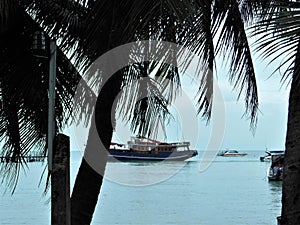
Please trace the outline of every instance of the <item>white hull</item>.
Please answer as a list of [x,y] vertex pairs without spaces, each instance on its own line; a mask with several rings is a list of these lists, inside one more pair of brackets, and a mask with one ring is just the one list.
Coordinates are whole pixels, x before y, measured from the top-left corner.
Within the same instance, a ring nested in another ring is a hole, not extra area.
[[248,154],[246,153],[226,153],[221,156],[230,157],[234,157],[237,156],[235,157],[240,156],[244,156]]

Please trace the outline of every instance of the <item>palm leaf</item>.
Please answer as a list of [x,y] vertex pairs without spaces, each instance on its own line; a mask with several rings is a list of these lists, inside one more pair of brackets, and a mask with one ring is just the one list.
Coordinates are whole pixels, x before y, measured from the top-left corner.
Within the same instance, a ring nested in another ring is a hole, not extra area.
[[[271,12],[262,12],[261,15],[262,19],[257,24],[252,27],[252,35],[258,35],[261,37],[256,43],[256,50],[261,52],[262,56],[265,58],[271,58],[270,63],[283,55],[287,56],[282,61],[278,66],[274,72],[280,70],[281,68],[285,68],[285,72],[283,74],[282,81],[285,81],[291,79],[293,75],[300,74],[295,72],[300,70],[299,66],[295,60],[299,51],[297,51],[300,39],[299,35],[300,29],[299,25],[300,19],[300,4],[295,2],[285,1],[277,1],[277,3],[273,6],[277,8]],[[296,83],[300,82],[298,76],[294,77]]]
[[[228,5],[225,5],[223,10],[225,11],[220,10],[219,14],[216,18],[215,22],[223,21],[222,27],[220,31],[220,36],[218,40],[217,47],[217,51],[219,51],[228,54],[224,54],[224,61],[226,61],[226,57],[230,57],[228,61],[230,62],[230,73],[229,80],[233,83],[234,87],[239,89],[238,99],[240,97],[244,89],[245,93],[245,105],[246,109],[245,114],[250,116],[250,125],[255,126],[257,118],[258,102],[257,86],[255,77],[255,73],[251,54],[243,19],[242,18],[238,3],[237,1],[228,1]],[[216,22],[214,26],[219,26]]]
[[[36,31],[40,29],[38,25],[34,23],[30,17],[25,14],[21,14],[18,23],[13,32],[9,32],[2,34],[0,47],[1,51],[0,70],[0,81],[1,87],[0,98],[1,102],[0,127],[0,139],[5,143],[0,156],[6,156],[11,157],[13,162],[3,164],[0,172],[3,176],[3,182],[5,179],[14,190],[19,172],[25,161],[24,158],[34,151],[40,155],[46,155],[47,113],[48,115],[48,78],[49,64],[48,59],[36,57],[32,53],[32,34]],[[58,50],[56,104],[55,112],[56,116],[57,131],[61,130],[67,124],[72,112],[70,107],[73,96],[80,78],[79,74],[62,52]],[[49,44],[49,38],[45,41]]]

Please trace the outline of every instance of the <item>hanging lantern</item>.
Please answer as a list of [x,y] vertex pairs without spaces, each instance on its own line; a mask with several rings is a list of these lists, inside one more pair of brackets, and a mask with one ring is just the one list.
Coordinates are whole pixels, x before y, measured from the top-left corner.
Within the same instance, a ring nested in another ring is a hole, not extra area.
[[33,55],[37,57],[45,58],[47,57],[46,42],[45,33],[42,31],[35,31],[32,36],[32,44],[31,48]]
[[33,34],[33,39],[32,50],[45,50],[46,48],[45,39],[45,35],[43,31],[35,31]]

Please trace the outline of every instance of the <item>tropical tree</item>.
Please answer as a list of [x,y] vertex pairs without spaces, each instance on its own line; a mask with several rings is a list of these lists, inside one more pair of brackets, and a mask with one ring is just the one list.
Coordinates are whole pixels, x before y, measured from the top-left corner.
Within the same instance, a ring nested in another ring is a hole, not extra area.
[[[228,53],[230,66],[229,78],[240,91],[239,96],[245,91],[246,112],[251,119],[251,125],[255,124],[258,105],[257,92],[254,69],[244,24],[251,21],[253,9],[261,6],[260,1],[247,2],[243,1],[174,1],[121,1],[72,1],[68,0],[60,1],[3,1],[1,5],[1,32],[9,37],[6,29],[16,26],[15,21],[7,19],[7,15],[12,15],[19,10],[24,15],[30,15],[32,20],[51,38],[59,39],[59,47],[66,53],[72,54],[72,58],[78,68],[86,69],[97,58],[114,47],[133,41],[147,39],[168,41],[183,45],[200,55],[206,67],[213,71],[216,55]],[[72,211],[72,224],[90,224],[102,183],[106,163],[106,150],[110,146],[113,128],[111,117],[114,113],[113,103],[121,87],[132,80],[147,77],[152,68],[160,66],[156,78],[167,77],[171,84],[175,81],[179,86],[179,70],[174,66],[145,62],[120,71],[113,76],[104,84],[98,97],[95,112],[85,111],[80,113],[89,112],[95,122],[90,129],[93,131],[97,129],[98,133],[90,132],[85,153],[74,186],[71,203]],[[142,99],[133,107],[138,119],[133,119],[133,128],[149,135],[149,128],[147,124],[159,114],[168,112],[166,106],[174,95],[168,94],[170,98],[165,99],[159,96]],[[210,118],[213,91],[212,80],[212,73],[207,73],[203,76],[199,90],[199,109],[204,117]],[[99,158],[99,168],[103,173],[97,173],[88,163],[94,149],[98,149],[99,137],[104,146],[102,150],[102,158]],[[21,148],[12,150],[18,152],[27,153]],[[129,98],[135,93],[127,93],[125,97]],[[89,102],[81,102],[89,107]],[[88,107],[80,107],[88,110],[92,109]],[[9,119],[3,118],[3,124]],[[11,142],[11,148],[17,140]],[[213,45],[216,38],[217,44]],[[77,79],[73,79],[76,84]],[[155,102],[159,104],[149,104]]]
[[285,164],[283,176],[282,203],[282,207],[281,224],[285,225],[300,224],[300,200],[299,196],[300,184],[300,141],[299,137],[300,123],[300,94],[299,90],[300,84],[300,13],[300,4],[296,1],[270,1],[269,8],[261,13],[262,18],[255,28],[254,34],[260,35],[261,39],[258,42],[258,50],[263,52],[264,57],[274,60],[282,55],[286,56],[276,70],[284,71],[281,80],[290,83],[290,90],[288,112],[288,119],[285,148]]
[[[24,157],[28,155],[32,149],[36,150],[38,154],[46,156],[46,145],[48,102],[48,77],[49,65],[48,60],[49,48],[49,37],[40,36],[41,40],[34,40],[36,34],[42,35],[42,31],[39,25],[18,5],[16,1],[1,1],[0,14],[0,97],[1,104],[0,119],[0,139],[5,143],[1,151],[1,155],[11,159],[10,162],[1,164],[1,169],[2,181],[6,180],[14,192],[21,166],[25,166],[26,162]],[[56,131],[61,130],[67,123],[71,115],[71,111],[70,104],[79,81],[81,77],[75,68],[70,62],[60,49],[58,52],[57,87],[56,96],[57,100],[55,108],[56,119]],[[39,50],[34,50],[34,45],[39,45]]]
[[[88,36],[87,42],[83,45],[82,52],[88,51],[90,55],[97,56],[103,54],[102,49],[109,49],[130,41],[147,39],[164,40],[180,44],[194,51],[201,56],[206,67],[213,70],[216,53],[225,53],[232,54],[231,64],[230,77],[236,87],[241,89],[246,91],[245,98],[247,112],[251,119],[251,125],[255,124],[258,105],[256,83],[253,65],[244,25],[245,20],[250,20],[251,15],[243,15],[238,2],[234,1],[215,2],[209,1],[198,1],[194,2],[180,1],[152,2],[124,1],[120,3],[112,3],[96,2],[95,6],[87,16],[87,21],[97,18],[102,18],[102,12],[106,12],[106,18],[112,18],[107,21],[98,19],[99,23],[91,23],[85,32]],[[86,159],[92,160],[93,154],[89,155],[89,151],[98,147],[96,139],[100,138],[105,148],[109,148],[113,127],[110,121],[111,115],[115,115],[112,106],[116,95],[121,87],[123,79],[128,80],[148,76],[148,71],[149,64],[145,63],[137,68],[128,70],[110,79],[101,90],[98,100],[102,104],[97,104],[95,118],[99,135],[90,132],[85,154],[75,184],[72,196],[72,224],[86,224],[90,223],[100,189],[105,167],[105,151],[103,155],[102,164],[99,169],[102,173],[96,173],[88,164]],[[211,73],[207,73],[203,78],[199,91],[199,105],[204,117],[210,118],[211,111],[212,81]],[[155,104],[147,104],[147,97],[138,106],[140,107],[135,115],[139,115],[140,120],[136,120],[136,125],[146,126],[143,120],[149,122],[147,115]],[[97,48],[98,39],[97,34],[104,31],[111,36],[108,47],[104,47],[104,42]],[[167,66],[168,73],[161,74],[171,76],[171,81],[178,78],[178,70]],[[220,33],[217,46],[212,43],[218,32]],[[114,15],[121,15],[125,12],[131,12],[128,15],[118,17],[123,19],[119,21]],[[245,11],[251,5],[242,5]],[[147,128],[138,131],[150,132]],[[159,73],[165,71],[165,64]],[[116,24],[105,25],[112,21]],[[87,182],[81,182],[84,178]],[[81,195],[85,191],[86,195]],[[126,93],[129,98],[130,94]],[[216,13],[212,15],[212,11]]]

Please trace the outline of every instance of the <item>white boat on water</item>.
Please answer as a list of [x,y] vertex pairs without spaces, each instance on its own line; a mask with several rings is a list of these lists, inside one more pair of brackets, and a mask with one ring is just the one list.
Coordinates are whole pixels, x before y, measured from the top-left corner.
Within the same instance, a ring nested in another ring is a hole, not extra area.
[[282,180],[283,176],[284,162],[284,153],[275,153],[271,154],[271,161],[270,166],[267,171],[267,176],[269,181],[278,181]]
[[228,149],[224,151],[218,153],[219,156],[229,157],[240,156],[244,156],[248,154],[244,152],[239,152],[236,150],[228,150]]

